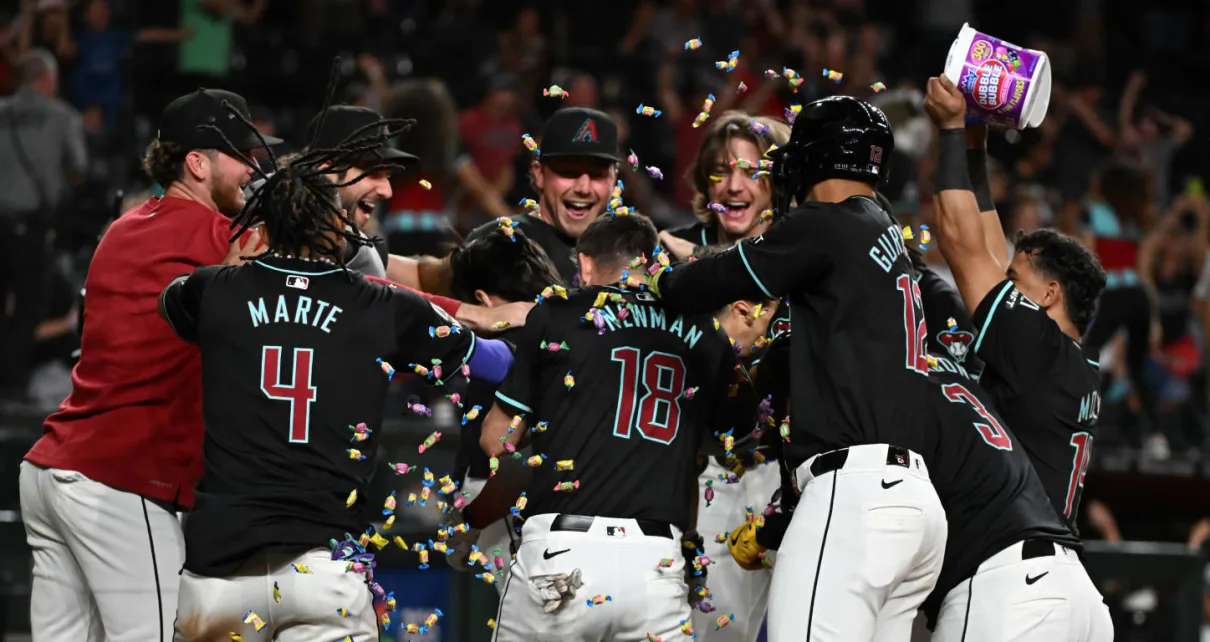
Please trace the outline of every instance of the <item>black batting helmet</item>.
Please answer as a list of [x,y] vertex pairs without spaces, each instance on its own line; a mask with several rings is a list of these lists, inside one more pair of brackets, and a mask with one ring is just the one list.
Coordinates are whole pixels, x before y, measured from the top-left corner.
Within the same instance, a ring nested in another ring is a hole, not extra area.
[[821,99],[805,105],[795,119],[788,144],[768,154],[775,160],[771,172],[776,212],[787,212],[791,199],[802,200],[811,187],[826,179],[840,178],[864,181],[876,187],[886,177],[886,168],[895,145],[889,121],[880,109],[862,100],[849,96],[840,95]]

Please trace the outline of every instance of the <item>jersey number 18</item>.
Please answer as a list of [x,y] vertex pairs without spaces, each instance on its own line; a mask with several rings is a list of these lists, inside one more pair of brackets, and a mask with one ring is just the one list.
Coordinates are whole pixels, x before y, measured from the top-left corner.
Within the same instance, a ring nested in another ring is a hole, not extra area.
[[[614,348],[611,353],[612,360],[621,364],[618,401],[613,433],[617,437],[629,439],[633,428],[645,439],[669,445],[678,433],[681,410],[679,400],[684,388],[685,378],[685,366],[680,356],[662,352],[652,352],[640,361],[640,350],[632,347]],[[640,383],[642,388],[641,398],[639,394]]]

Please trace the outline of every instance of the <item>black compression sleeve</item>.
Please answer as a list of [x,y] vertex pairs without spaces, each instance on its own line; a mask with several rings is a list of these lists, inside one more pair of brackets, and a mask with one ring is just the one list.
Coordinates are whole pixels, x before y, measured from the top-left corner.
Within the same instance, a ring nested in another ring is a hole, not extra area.
[[973,191],[970,177],[967,170],[966,143],[966,137],[964,128],[940,130],[938,138],[938,162],[934,184],[934,194],[947,190],[960,190]]
[[993,211],[995,207],[991,192],[989,172],[987,160],[987,154],[985,149],[967,149],[968,172],[980,212]]

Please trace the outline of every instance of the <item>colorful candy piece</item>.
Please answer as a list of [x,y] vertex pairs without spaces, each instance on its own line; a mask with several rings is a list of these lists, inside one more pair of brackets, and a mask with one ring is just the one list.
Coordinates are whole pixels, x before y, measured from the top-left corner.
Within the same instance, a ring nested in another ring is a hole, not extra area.
[[390,515],[397,509],[397,504],[396,491],[392,491],[388,497],[384,500],[383,515]]
[[480,573],[475,575],[475,577],[490,585],[494,585],[497,581],[497,577],[492,573]]
[[553,342],[547,342],[546,340],[542,340],[540,346],[541,349],[550,352],[566,351],[570,349],[565,341],[557,343]]
[[748,89],[747,85],[741,80],[736,89],[736,93],[745,93]]
[[569,93],[559,86],[557,85],[553,85],[543,90],[543,96],[564,99],[569,98]]
[[648,166],[644,169],[646,169],[647,173],[653,178],[657,180],[663,180],[664,176],[659,168],[654,166]]
[[946,323],[948,330],[954,330],[958,325],[956,321],[953,317],[948,317]]
[[299,563],[293,563],[292,566],[296,573],[305,574],[313,574],[313,572],[307,565]]
[[754,119],[752,119],[749,124],[749,128],[754,134],[761,135],[767,134],[770,130],[768,125],[761,123]]
[[722,628],[726,626],[734,620],[734,614],[729,614],[720,616],[716,620],[716,630],[720,630]]
[[605,595],[597,595],[592,598],[585,601],[589,607],[602,604],[608,601],[612,601],[611,596]]
[[267,623],[253,611],[249,610],[246,614],[242,621],[246,624],[252,625],[257,632],[259,632],[266,627]]
[[519,516],[520,512],[524,510],[527,505],[528,500],[527,497],[526,492],[523,491],[513,507],[510,508],[510,512],[515,516]]
[[573,376],[569,370],[564,379],[564,384],[569,392],[575,385],[575,381]]
[[633,149],[629,149],[629,154],[626,161],[630,164],[633,171],[638,171],[640,165],[639,160],[636,154]]
[[529,133],[524,133],[522,137],[522,141],[526,149],[536,154],[541,154],[538,145]]
[[870,86],[872,90],[876,93],[887,90],[885,84],[881,82],[875,82]]
[[275,603],[280,604],[281,602],[281,594],[280,589],[276,580],[273,584],[273,596]]
[[539,421],[530,429],[532,433],[545,432],[549,429],[549,422],[544,421]]
[[427,191],[432,189],[432,184],[429,180],[421,179],[417,182],[423,189]]
[[435,431],[428,436],[418,447],[418,452],[422,454],[440,440],[441,436],[441,431]]
[[239,633],[233,632],[229,632],[229,636],[233,642],[243,642],[243,637]]
[[451,335],[460,333],[461,328],[458,326],[448,326],[445,325],[436,327],[430,326],[429,331],[430,336],[443,338]]
[[570,471],[574,469],[574,460],[560,460],[556,462],[555,467],[557,471]]
[[790,420],[789,416],[784,418],[779,427],[779,432],[782,439],[786,442],[790,442]]
[[369,437],[371,430],[367,427],[365,423],[360,423],[354,426],[350,426],[350,430],[354,431],[350,442],[353,443],[365,441]]
[[662,115],[662,111],[646,105],[640,104],[636,109],[636,114],[645,116],[658,118]]
[[710,506],[715,497],[715,492],[712,486],[713,482],[712,480],[705,481],[704,498],[706,502],[706,507]]
[[399,475],[406,474],[414,468],[408,464],[404,463],[388,463],[389,468],[396,474]]
[[388,382],[392,379],[395,373],[395,369],[387,362],[380,358],[376,360],[380,366],[383,371],[388,377]]
[[352,507],[357,500],[358,494],[356,489],[353,489],[348,496],[346,500],[346,507]]
[[464,413],[462,420],[462,425],[466,425],[470,421],[477,419],[483,407],[479,405],[474,405],[468,412]]
[[843,73],[835,70],[830,70],[826,68],[822,70],[822,76],[834,81],[835,84],[840,84],[843,78]]
[[689,620],[680,620],[680,628],[683,634],[691,638],[696,639],[696,633],[693,628]]
[[406,407],[408,411],[414,414],[428,417],[432,417],[432,410],[423,404],[417,403],[408,403]]
[[553,490],[557,492],[570,492],[579,489],[580,484],[579,479],[571,482],[561,482],[556,484]]
[[685,389],[682,394],[686,400],[692,400],[698,392],[699,387],[693,386]]
[[541,466],[547,457],[547,455],[543,454],[538,454],[529,457],[526,461],[527,466],[532,467],[536,467]]
[[931,241],[931,233],[929,230],[929,226],[924,224],[920,225],[921,235],[919,247],[922,251],[927,251],[929,245]]
[[698,49],[702,46],[702,42],[700,38],[694,38],[687,41],[684,45],[685,50],[694,50]]

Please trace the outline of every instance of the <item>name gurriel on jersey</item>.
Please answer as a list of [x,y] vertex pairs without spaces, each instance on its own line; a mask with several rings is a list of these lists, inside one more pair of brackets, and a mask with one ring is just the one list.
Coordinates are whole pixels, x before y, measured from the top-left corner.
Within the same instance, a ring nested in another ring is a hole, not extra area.
[[677,335],[692,349],[704,334],[696,325],[686,325],[681,315],[677,315],[670,326],[666,324],[666,314],[664,310],[637,305],[629,307],[629,313],[619,318],[616,305],[608,305],[602,308],[602,316],[607,327],[611,331],[620,328],[646,328],[663,330]]
[[[327,302],[306,296],[299,295],[292,307],[284,295],[278,295],[272,321],[270,320],[267,308],[263,297],[247,302],[253,327],[271,323],[291,323],[307,325],[318,328],[325,333],[330,333],[330,325],[336,321],[342,309]],[[312,305],[316,308],[312,315]]]
[[890,225],[885,232],[880,234],[875,245],[870,248],[869,255],[885,272],[890,272],[898,258],[907,252],[903,237],[903,232],[895,225]]

